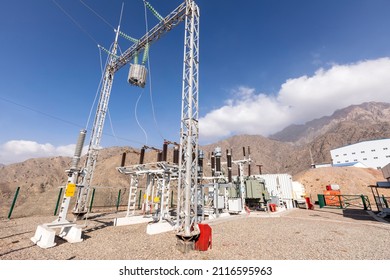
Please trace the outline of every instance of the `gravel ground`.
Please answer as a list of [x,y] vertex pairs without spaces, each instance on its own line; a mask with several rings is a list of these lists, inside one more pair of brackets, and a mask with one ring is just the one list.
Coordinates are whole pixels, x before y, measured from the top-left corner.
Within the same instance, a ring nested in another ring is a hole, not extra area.
[[88,222],[83,231],[84,242],[72,244],[56,237],[57,246],[47,249],[43,249],[33,244],[29,239],[34,235],[37,225],[52,221],[55,217],[33,217],[8,220],[2,220],[0,224],[0,259],[5,260],[126,260],[130,259],[147,260],[390,260],[389,242],[390,238],[390,223],[385,220],[377,221],[365,211],[359,210],[321,209],[312,210],[294,209],[286,211],[273,213],[253,212],[247,216],[233,216],[209,221],[212,231],[213,247],[207,251],[191,251],[185,254],[176,249],[176,238],[174,232],[170,232],[154,235],[146,235],[146,224],[113,227],[113,216],[124,216],[124,213],[112,214],[94,214]]

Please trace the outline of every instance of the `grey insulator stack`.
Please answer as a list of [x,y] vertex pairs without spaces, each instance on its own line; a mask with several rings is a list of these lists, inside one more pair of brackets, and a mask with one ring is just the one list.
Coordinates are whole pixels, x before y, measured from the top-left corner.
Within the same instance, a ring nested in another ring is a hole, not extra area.
[[81,155],[84,144],[85,139],[87,131],[83,129],[80,132],[76,146],[74,155],[72,160],[71,167],[72,170],[78,169],[78,167],[80,160]]
[[[249,160],[248,167],[248,176],[251,176],[251,163]],[[250,148],[248,145],[248,157],[250,160]]]
[[204,152],[201,150],[199,150],[198,159],[198,168],[199,174],[203,174],[203,168]]

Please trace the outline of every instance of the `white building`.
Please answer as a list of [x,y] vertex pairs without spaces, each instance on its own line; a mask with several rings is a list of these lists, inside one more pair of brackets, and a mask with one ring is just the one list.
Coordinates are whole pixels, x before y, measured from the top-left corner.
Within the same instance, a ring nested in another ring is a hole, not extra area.
[[381,140],[365,141],[331,150],[331,154],[332,160],[334,166],[340,165],[348,163],[355,163],[359,162],[365,166],[373,168],[379,169],[385,166],[390,163],[390,139],[379,139]]
[[390,181],[390,164],[388,164],[382,168],[383,175],[386,180],[389,181]]
[[287,209],[293,208],[293,199],[294,201],[293,191],[292,176],[289,174],[264,174],[260,175],[258,174],[256,175],[251,175],[254,177],[263,179],[265,182],[265,186],[271,197],[272,196],[276,196],[280,199],[285,203],[286,203]]

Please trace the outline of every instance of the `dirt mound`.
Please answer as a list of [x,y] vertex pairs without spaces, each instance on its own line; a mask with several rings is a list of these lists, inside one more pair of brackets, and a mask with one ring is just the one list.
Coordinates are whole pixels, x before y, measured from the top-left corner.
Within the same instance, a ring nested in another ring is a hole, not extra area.
[[[293,180],[301,183],[304,185],[306,193],[314,201],[318,200],[318,194],[322,194],[326,190],[326,186],[330,184],[336,184],[340,186],[341,193],[345,195],[359,195],[363,194],[368,196],[371,204],[376,208],[370,185],[374,185],[379,181],[385,181],[385,180],[381,171],[369,168],[343,167],[327,167],[325,168],[320,168],[310,169],[299,173],[293,176]],[[390,190],[386,189],[377,189],[381,195],[390,196]]]

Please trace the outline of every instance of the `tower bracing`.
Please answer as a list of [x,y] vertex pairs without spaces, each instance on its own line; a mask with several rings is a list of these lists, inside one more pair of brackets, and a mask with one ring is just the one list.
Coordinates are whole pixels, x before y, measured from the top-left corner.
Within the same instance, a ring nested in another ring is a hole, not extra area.
[[[184,56],[183,67],[181,122],[178,174],[178,199],[176,223],[177,236],[185,240],[189,240],[198,235],[199,231],[197,224],[197,203],[198,181],[197,174],[198,152],[198,88],[199,66],[199,9],[194,0],[186,0],[164,18],[159,15],[159,23],[138,40],[132,39],[133,44],[118,57],[117,52],[119,35],[123,35],[118,26],[113,47],[108,51],[109,55],[108,62],[105,67],[98,105],[96,109],[95,117],[91,133],[84,168],[71,168],[68,172],[67,194],[64,198],[58,219],[51,223],[38,226],[36,233],[32,241],[42,247],[47,248],[55,245],[54,240],[55,231],[51,229],[61,227],[61,233],[70,242],[81,242],[81,229],[65,219],[69,205],[69,199],[77,192],[75,205],[72,212],[77,217],[82,217],[87,213],[91,187],[94,173],[99,153],[103,130],[115,73],[132,60],[137,58],[138,54],[142,52],[147,53],[150,45],[158,40],[165,34],[185,20]],[[141,64],[140,67],[132,67],[133,72],[129,76],[129,82],[134,85],[144,87],[146,79],[146,68]],[[164,173],[159,179],[159,190],[166,199],[169,188],[170,176]],[[161,205],[161,217],[167,216],[167,199]],[[128,214],[134,209],[134,192],[129,201]],[[136,191],[138,176],[133,174],[132,192]]]
[[199,231],[197,224],[197,210],[198,172],[198,138],[199,134],[198,117],[198,89],[199,67],[199,9],[194,1],[186,1],[185,33],[184,44],[183,82],[182,89],[182,107],[180,139],[179,173],[178,192],[177,225],[178,229],[177,236],[187,240],[198,235]]
[[143,37],[138,40],[120,56],[117,56],[117,46],[118,34],[120,34],[119,27],[116,31],[116,38],[110,57],[105,69],[105,73],[102,87],[100,93],[99,105],[98,105],[89,145],[86,164],[84,170],[84,177],[82,183],[78,189],[77,200],[72,214],[81,215],[87,213],[88,202],[89,198],[89,192],[98,155],[106,115],[113,81],[115,73],[128,63],[139,53],[146,49],[153,43],[160,39],[163,35],[170,31],[186,18],[188,7],[194,5],[193,0],[186,0],[173,11],[150,30]]
[[77,198],[74,208],[72,212],[76,215],[84,215],[87,211],[90,189],[97,160],[100,148],[100,144],[103,132],[104,124],[106,115],[114,77],[114,73],[111,69],[115,62],[115,57],[117,52],[118,44],[119,26],[118,28],[114,43],[108,63],[105,69],[99,101],[96,112],[88,149],[86,162],[83,171],[83,179],[81,185],[78,187]]

